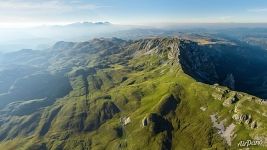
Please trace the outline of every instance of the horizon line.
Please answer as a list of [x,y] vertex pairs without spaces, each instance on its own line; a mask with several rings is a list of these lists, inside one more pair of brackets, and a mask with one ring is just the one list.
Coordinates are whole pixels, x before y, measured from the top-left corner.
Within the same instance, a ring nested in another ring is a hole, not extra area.
[[91,23],[95,24],[100,23],[109,23],[112,25],[132,26],[144,26],[149,27],[149,26],[153,27],[162,26],[166,26],[185,25],[199,25],[203,24],[212,25],[220,24],[224,25],[229,24],[236,24],[245,25],[243,24],[252,25],[262,25],[266,24],[267,26],[267,22],[161,22],[143,23],[127,23],[113,22],[115,23],[108,21],[78,21],[74,22],[45,22],[41,23],[31,22],[18,23],[20,22],[4,23],[0,23],[0,28],[29,28],[34,27],[53,26],[64,26],[71,25],[77,23]]

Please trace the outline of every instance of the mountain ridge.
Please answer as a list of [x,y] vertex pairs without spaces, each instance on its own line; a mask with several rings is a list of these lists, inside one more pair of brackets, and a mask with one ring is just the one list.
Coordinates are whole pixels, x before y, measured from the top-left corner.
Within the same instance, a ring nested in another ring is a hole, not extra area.
[[[115,38],[109,39],[104,38],[78,43],[58,43],[48,51],[38,51],[24,60],[21,56],[25,55],[25,51],[12,54],[7,54],[14,59],[0,60],[7,65],[14,64],[37,67],[37,72],[45,72],[50,76],[58,76],[67,78],[71,88],[67,92],[51,101],[46,97],[52,94],[48,92],[44,97],[34,97],[30,99],[19,99],[19,101],[11,101],[9,106],[1,111],[0,120],[0,148],[13,149],[21,148],[26,149],[142,149],[173,149],[177,148],[186,149],[216,148],[220,149],[237,148],[239,140],[252,139],[266,141],[266,125],[267,121],[265,117],[267,104],[263,99],[241,92],[234,91],[224,86],[218,76],[218,69],[222,64],[216,58],[225,59],[229,48],[234,46],[217,43],[203,45],[199,43],[174,37],[152,38],[128,41]],[[230,133],[220,134],[212,118],[224,126],[233,128]],[[229,60],[240,57],[235,55],[239,52],[237,45],[236,49],[231,49]],[[250,59],[264,56],[251,55]],[[35,69],[30,71],[28,75],[36,73]],[[261,64],[265,65],[266,61],[262,58]],[[49,85],[43,89],[50,89]]]

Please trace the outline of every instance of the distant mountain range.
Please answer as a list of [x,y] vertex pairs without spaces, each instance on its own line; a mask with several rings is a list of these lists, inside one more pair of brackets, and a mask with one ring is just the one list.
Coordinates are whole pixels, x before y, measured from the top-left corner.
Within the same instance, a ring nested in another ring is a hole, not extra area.
[[66,25],[63,25],[69,27],[71,26],[72,27],[79,27],[80,26],[85,27],[89,26],[104,25],[113,25],[109,22],[77,22],[75,23],[70,24]]
[[266,24],[173,24],[159,25],[154,27],[152,26],[123,25],[113,24],[109,22],[77,22],[65,25],[47,25],[36,27],[30,28],[4,29],[0,29],[0,52],[17,51],[21,49],[46,49],[58,41],[64,40],[65,41],[72,41],[76,42],[81,41],[86,41],[90,39],[96,38],[107,37],[111,38],[113,37],[117,37],[130,40],[132,39],[136,39],[159,36],[179,36],[183,33],[186,34],[190,33],[195,34],[206,34],[213,35],[230,36],[238,40],[242,39],[252,44],[265,45],[266,48]]
[[0,51],[4,52],[11,51],[17,51],[21,49],[44,49],[49,48],[49,46],[55,43],[60,40],[71,41],[82,41],[94,38],[103,36],[103,35],[119,31],[130,29],[130,26],[125,26],[115,25],[108,22],[79,22],[65,25],[46,25],[37,27],[25,28],[7,29],[9,28],[0,29],[0,35],[1,33],[0,40],[1,38],[0,45]]

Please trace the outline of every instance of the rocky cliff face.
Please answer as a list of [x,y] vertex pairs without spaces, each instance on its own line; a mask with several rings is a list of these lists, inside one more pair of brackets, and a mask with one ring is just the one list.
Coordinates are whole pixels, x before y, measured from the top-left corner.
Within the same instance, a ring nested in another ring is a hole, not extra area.
[[169,59],[170,63],[180,65],[184,72],[199,81],[210,84],[218,84],[226,86],[230,88],[250,93],[263,98],[266,98],[266,86],[259,82],[255,82],[256,79],[263,80],[266,78],[267,60],[262,58],[267,58],[267,53],[263,50],[241,45],[214,44],[206,45],[199,45],[198,43],[187,40],[180,39],[176,38],[154,38],[152,39],[139,40],[130,45],[129,48],[136,55],[151,55],[155,54]]
[[203,82],[209,82],[207,83],[215,82],[219,80],[216,70],[214,62],[211,58],[210,54],[203,50],[201,46],[194,42],[187,40],[180,39],[176,38],[155,38],[142,40],[137,41],[129,46],[133,50],[135,55],[146,55],[150,54],[151,55],[155,54],[157,55],[166,56],[172,64],[180,65],[184,72]]

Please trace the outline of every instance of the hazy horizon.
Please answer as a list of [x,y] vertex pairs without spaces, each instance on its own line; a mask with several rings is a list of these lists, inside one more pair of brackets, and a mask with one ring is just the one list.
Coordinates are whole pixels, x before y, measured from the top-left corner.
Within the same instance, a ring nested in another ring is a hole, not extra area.
[[[193,29],[198,28],[211,29],[234,28],[252,28],[256,27],[263,28],[267,27],[267,18],[265,17],[267,12],[267,2],[262,0],[249,1],[239,0],[234,1],[230,0],[219,1],[209,0],[202,1],[198,0],[171,0],[167,1],[161,0],[156,1],[148,0],[129,0],[125,1],[111,0],[49,0],[45,1],[39,0],[12,0],[0,1],[0,52],[7,51],[12,51],[22,49],[40,49],[50,46],[54,43],[61,40],[74,41],[81,41],[96,37],[111,35],[116,32],[134,29],[162,29],[166,30],[175,29]],[[97,24],[97,22],[110,22],[111,24],[104,26]],[[82,24],[78,28],[70,27],[78,23]],[[89,22],[89,24],[83,24],[85,22]]]
[[150,0],[132,0],[122,1],[112,0],[108,1],[88,0],[49,0],[45,1],[37,0],[9,0],[7,1],[0,1],[0,27],[13,27],[49,25],[64,25],[76,22],[82,22],[87,21],[91,22],[106,21],[121,25],[153,25],[171,23],[169,24],[182,23],[267,23],[266,12],[267,14],[267,2],[262,0],[247,1],[241,0],[234,0],[236,1],[228,0],[221,1],[207,0],[203,1],[195,0],[170,0],[167,2],[163,0],[154,1]]

